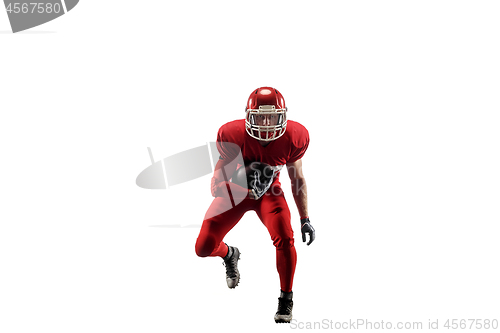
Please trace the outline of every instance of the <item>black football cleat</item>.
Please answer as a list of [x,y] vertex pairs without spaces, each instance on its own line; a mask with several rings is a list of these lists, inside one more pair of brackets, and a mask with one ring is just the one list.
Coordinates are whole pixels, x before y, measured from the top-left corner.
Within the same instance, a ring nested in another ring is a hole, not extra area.
[[223,258],[223,263],[226,268],[226,278],[227,286],[232,289],[236,287],[239,282],[240,276],[237,265],[240,257],[240,251],[235,247],[229,246],[229,250],[227,256]]
[[288,323],[292,320],[292,316],[293,300],[292,302],[293,293],[291,292],[285,292],[281,291],[280,296],[278,299],[279,303],[278,305],[278,309],[274,317],[275,322],[278,323]]

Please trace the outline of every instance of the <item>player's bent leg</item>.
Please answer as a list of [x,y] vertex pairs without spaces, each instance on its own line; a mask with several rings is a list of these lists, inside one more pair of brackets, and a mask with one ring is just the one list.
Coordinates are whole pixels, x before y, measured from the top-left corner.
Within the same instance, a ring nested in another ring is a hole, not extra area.
[[206,214],[198,237],[195,246],[196,254],[201,257],[216,256],[223,258],[223,263],[226,267],[226,281],[229,288],[233,288],[237,286],[240,280],[240,276],[237,265],[240,255],[238,248],[229,246],[222,241],[224,237],[237,223],[248,209],[247,205],[241,204],[227,210],[227,200],[219,197],[214,199]]
[[196,242],[195,247],[196,254],[200,257],[216,256],[223,257],[228,253],[228,247],[222,240],[225,235],[221,235],[217,230],[220,228],[211,227],[212,223],[217,223],[210,220],[205,220],[202,225],[199,235]]
[[228,252],[228,247],[225,243],[221,242],[216,246],[213,245],[217,243],[216,242],[215,240],[204,241],[204,242],[199,239],[198,239],[195,246],[195,249],[197,256],[202,257],[215,256],[224,257]]
[[232,207],[228,199],[221,197],[216,197],[213,201],[206,213],[200,232],[195,245],[196,254],[201,257],[214,256],[225,257],[228,251],[228,247],[222,241],[225,236],[238,222],[246,211],[244,205],[242,204]]

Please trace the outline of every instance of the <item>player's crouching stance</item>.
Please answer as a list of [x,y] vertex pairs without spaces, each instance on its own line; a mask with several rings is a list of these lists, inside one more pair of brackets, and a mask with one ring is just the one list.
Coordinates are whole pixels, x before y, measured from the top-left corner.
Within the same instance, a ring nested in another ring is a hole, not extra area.
[[[268,230],[276,250],[277,266],[281,288],[277,312],[274,318],[277,323],[289,323],[292,318],[293,296],[292,287],[296,261],[296,253],[289,209],[284,197],[279,180],[280,170],[286,165],[291,180],[294,199],[301,218],[302,241],[306,242],[306,234],[309,234],[309,246],[315,238],[315,232],[308,218],[306,183],[302,171],[302,158],[309,144],[309,134],[305,127],[296,122],[287,120],[285,102],[283,97],[275,88],[263,87],[253,91],[248,100],[245,119],[229,122],[218,129],[217,146],[220,155],[211,184],[211,193],[215,197],[206,214],[195,247],[197,255],[201,257],[218,256],[222,258],[226,268],[226,280],[229,288],[234,288],[239,284],[240,276],[237,265],[240,255],[238,248],[225,244],[222,239],[238,222],[247,211],[254,210]],[[238,169],[238,156],[246,166],[243,178],[248,183],[238,185],[237,178],[241,176],[242,169]]]

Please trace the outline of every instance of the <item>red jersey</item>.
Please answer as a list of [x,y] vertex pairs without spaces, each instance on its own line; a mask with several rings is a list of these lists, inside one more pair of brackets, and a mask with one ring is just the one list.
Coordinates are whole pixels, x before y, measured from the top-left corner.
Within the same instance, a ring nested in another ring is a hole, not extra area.
[[[219,129],[216,143],[220,156],[220,160],[217,164],[211,184],[211,192],[214,197],[223,196],[233,196],[235,200],[240,201],[248,195],[248,190],[237,185],[227,182],[237,166],[235,165],[227,170],[225,174],[219,166],[228,164],[233,161],[240,160],[242,158],[237,158],[240,153],[245,164],[256,161],[262,162],[271,166],[274,170],[273,181],[274,185],[279,185],[279,171],[288,163],[292,163],[302,158],[309,144],[309,134],[306,128],[298,122],[288,120],[286,131],[280,138],[269,142],[266,146],[262,146],[258,140],[249,136],[245,128],[245,119],[230,122],[225,124]],[[230,187],[231,193],[227,192]]]
[[257,161],[265,163],[271,166],[274,170],[273,179],[273,183],[279,184],[279,171],[288,163],[292,163],[302,158],[306,151],[309,143],[309,134],[306,128],[298,122],[288,120],[285,133],[280,138],[269,142],[266,146],[262,146],[258,140],[249,136],[246,132],[245,125],[245,119],[230,122],[225,124],[219,129],[217,137],[217,147],[220,154],[220,159],[227,163],[236,159],[240,151],[245,165]]
[[[219,129],[217,137],[217,147],[222,160],[232,161],[239,153],[236,146],[240,149],[245,162],[259,161],[272,166],[282,166],[288,163],[292,163],[302,158],[306,151],[309,143],[309,134],[306,128],[298,122],[288,120],[286,130],[283,136],[273,141],[270,141],[266,146],[262,146],[258,140],[249,136],[246,132],[244,119],[228,122]],[[233,143],[236,145],[224,145],[225,142]]]

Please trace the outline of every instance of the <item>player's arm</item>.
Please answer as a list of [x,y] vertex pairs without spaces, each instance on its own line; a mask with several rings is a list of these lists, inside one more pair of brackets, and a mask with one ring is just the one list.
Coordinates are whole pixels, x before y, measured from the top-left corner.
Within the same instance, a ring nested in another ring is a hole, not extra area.
[[237,167],[236,159],[231,161],[227,161],[223,159],[219,159],[215,166],[214,170],[214,174],[211,180],[211,190],[212,196],[217,197],[224,197],[245,198],[248,194],[248,190],[238,185],[229,182],[230,179]]
[[219,159],[215,166],[213,176],[211,180],[211,191],[213,196],[216,197],[221,188],[225,186],[224,182],[227,182],[236,168],[236,164],[234,160],[229,162],[223,159]]
[[287,167],[289,176],[291,181],[292,192],[301,220],[301,228],[303,241],[305,242],[306,238],[306,234],[309,234],[310,239],[307,245],[311,244],[315,237],[315,231],[311,224],[310,224],[308,211],[307,188],[306,181],[302,169],[302,160],[300,159],[292,163],[287,163]]
[[302,218],[308,216],[307,190],[306,181],[302,171],[302,160],[300,159],[295,162],[287,164],[288,173],[291,181],[292,192],[299,214]]

